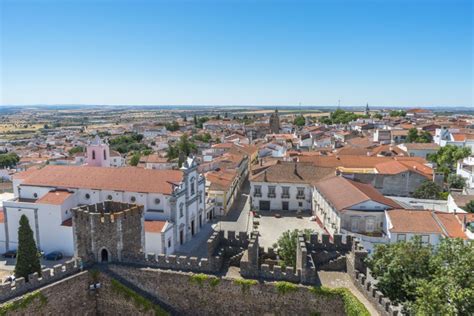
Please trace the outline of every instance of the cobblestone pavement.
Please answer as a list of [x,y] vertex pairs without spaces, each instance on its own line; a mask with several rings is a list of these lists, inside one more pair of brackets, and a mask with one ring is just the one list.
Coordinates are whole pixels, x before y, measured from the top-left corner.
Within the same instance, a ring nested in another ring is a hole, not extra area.
[[351,280],[348,274],[343,272],[339,272],[319,271],[318,274],[322,286],[333,288],[341,287],[348,288],[351,292],[353,294],[363,303],[371,315],[380,315],[372,305],[355,286]]

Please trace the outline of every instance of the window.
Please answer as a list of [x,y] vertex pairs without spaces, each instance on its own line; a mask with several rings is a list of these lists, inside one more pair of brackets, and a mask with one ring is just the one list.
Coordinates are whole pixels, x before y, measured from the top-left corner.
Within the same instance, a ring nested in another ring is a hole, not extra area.
[[406,241],[406,235],[404,234],[398,234],[397,237],[397,242]]
[[136,197],[134,196],[133,195],[130,199],[132,203],[136,202]]
[[274,186],[269,186],[268,189],[268,198],[275,198],[276,196],[276,187]]
[[171,248],[171,238],[169,238],[168,241],[168,248]]
[[375,217],[368,217],[366,221],[366,231],[369,232],[374,232],[375,228]]
[[180,203],[179,207],[179,211],[180,215],[179,217],[182,218],[184,215],[184,207],[183,203]]
[[88,193],[85,194],[85,199],[88,199],[86,200],[90,199],[90,194]]
[[195,193],[195,178],[193,177],[192,176],[190,184],[191,186],[191,195],[194,195]]
[[302,201],[301,203],[300,201],[298,204],[299,207],[302,207],[303,205]]
[[428,235],[422,235],[421,238],[422,243],[425,244],[429,244],[430,242],[430,236]]
[[112,200],[113,196],[112,198],[112,195],[108,195],[107,198],[108,200]]
[[38,196],[37,192],[36,194],[35,192],[33,195],[34,198],[37,198]]
[[202,203],[203,199],[202,197],[202,193],[200,193],[199,196],[199,203]]
[[107,160],[106,150],[104,148],[103,152],[104,160]]
[[290,187],[282,187],[282,198],[288,199],[290,197],[289,188]]
[[96,156],[95,151],[94,149],[92,152],[92,159],[95,160]]
[[159,204],[160,203],[160,199],[158,198],[155,199],[155,204]]
[[261,186],[254,186],[254,197],[259,197],[263,196],[261,194]]
[[297,199],[304,199],[305,197],[305,188],[303,187],[298,187],[297,190]]

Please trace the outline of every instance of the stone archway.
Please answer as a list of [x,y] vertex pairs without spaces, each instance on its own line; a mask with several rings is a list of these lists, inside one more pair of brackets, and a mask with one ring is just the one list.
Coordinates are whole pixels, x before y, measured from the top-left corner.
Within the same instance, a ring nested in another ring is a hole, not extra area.
[[98,260],[99,258],[99,262],[111,262],[111,255],[109,251],[105,248],[102,248],[99,253]]

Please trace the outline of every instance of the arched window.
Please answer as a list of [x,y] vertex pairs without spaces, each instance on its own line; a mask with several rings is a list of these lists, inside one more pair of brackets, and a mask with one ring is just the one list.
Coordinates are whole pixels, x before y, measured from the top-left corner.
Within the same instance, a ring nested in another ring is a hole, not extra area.
[[92,159],[95,160],[96,156],[95,151],[94,149],[92,152]]
[[183,203],[180,203],[179,207],[180,217],[180,218],[184,216],[184,212],[183,214],[184,207]]
[[104,148],[103,152],[104,160],[107,160],[106,150]]

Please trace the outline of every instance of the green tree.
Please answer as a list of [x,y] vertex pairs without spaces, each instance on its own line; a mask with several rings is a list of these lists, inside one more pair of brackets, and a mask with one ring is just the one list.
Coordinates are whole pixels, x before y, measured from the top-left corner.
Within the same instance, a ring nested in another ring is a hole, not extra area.
[[29,224],[28,218],[24,215],[22,215],[19,222],[18,237],[17,261],[15,267],[15,277],[24,277],[28,282],[28,275],[37,271],[40,276],[41,274],[41,267],[38,250],[33,236],[33,232]]
[[406,115],[406,111],[401,110],[397,111],[398,110],[392,110],[394,111],[390,111],[389,115],[392,117],[405,117]]
[[436,153],[428,155],[428,160],[437,164],[437,170],[444,173],[446,180],[448,175],[456,169],[456,165],[458,161],[469,156],[471,153],[471,149],[468,147],[459,147],[452,145],[447,145],[440,148]]
[[416,298],[407,304],[412,312],[417,315],[471,315],[474,310],[474,244],[471,242],[466,243],[460,239],[453,239],[447,238],[442,240],[440,244],[434,251],[430,258],[430,262],[429,267],[430,275],[419,281],[415,293]]
[[474,213],[474,200],[472,200],[468,202],[463,208],[466,212],[473,213]]
[[383,119],[383,115],[379,113],[374,113],[372,117],[376,119],[380,119],[379,120]]
[[76,146],[72,148],[68,151],[69,155],[73,155],[77,153],[84,152],[84,147],[78,146]]
[[298,116],[294,119],[293,124],[295,124],[295,125],[300,127],[304,126],[306,121],[305,120],[304,116],[300,115],[301,116]]
[[417,188],[413,194],[414,199],[415,198],[424,199],[438,199],[442,190],[437,184],[432,181],[426,180]]
[[417,142],[418,136],[418,130],[415,128],[411,128],[410,130],[409,128],[408,134],[406,140],[407,143],[413,143]]
[[0,168],[9,168],[13,167],[20,161],[20,157],[15,153],[14,152],[10,152],[8,153],[0,154]]
[[277,252],[283,262],[287,266],[296,267],[296,253],[298,236],[300,232],[304,233],[306,235],[310,235],[313,231],[309,229],[301,230],[296,229],[292,231],[290,230],[285,231],[279,238],[277,242]]
[[165,124],[165,128],[169,131],[175,131],[179,130],[179,126],[180,127],[177,121],[172,121],[171,123],[167,123]]
[[197,127],[198,122],[197,117],[195,114],[193,117],[194,125]]
[[455,174],[450,174],[447,179],[448,187],[451,189],[462,189],[465,187],[466,183],[466,179],[459,175]]
[[431,275],[430,260],[432,249],[430,246],[424,246],[419,238],[415,238],[408,242],[399,242],[391,244],[387,244],[377,245],[373,254],[367,261],[368,265],[371,270],[373,275],[378,281],[377,286],[379,290],[396,302],[414,301],[416,298],[416,290],[420,280],[426,279]]
[[195,152],[197,149],[196,145],[190,141],[188,136],[187,134],[183,134],[180,138],[179,142],[177,144],[178,149],[180,153],[183,153],[186,157]]
[[130,160],[130,165],[133,166],[137,166],[139,162],[141,157],[140,153],[137,153],[133,154],[133,155]]

